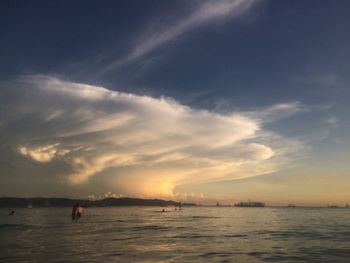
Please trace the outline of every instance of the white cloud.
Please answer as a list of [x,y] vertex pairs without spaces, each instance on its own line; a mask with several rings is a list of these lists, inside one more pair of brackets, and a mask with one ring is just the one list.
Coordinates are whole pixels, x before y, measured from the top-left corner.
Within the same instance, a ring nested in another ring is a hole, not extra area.
[[29,148],[25,147],[19,147],[19,153],[20,153],[25,156],[29,157],[36,161],[41,162],[48,162],[52,160],[53,158],[57,157],[61,157],[65,155],[71,151],[67,149],[58,149],[59,143],[55,144],[42,146],[42,147]]
[[263,109],[251,111],[249,112],[245,112],[245,115],[255,119],[261,120],[259,121],[263,122],[272,122],[277,121],[281,119],[287,118],[306,109],[298,102],[292,102],[290,103],[282,103],[275,105],[263,108]]
[[[43,162],[49,165],[52,160],[57,160],[65,163],[71,167],[71,172],[60,174],[64,181],[73,184],[81,184],[98,175],[101,180],[108,180],[108,184],[127,194],[149,196],[172,195],[175,187],[181,184],[240,179],[270,173],[279,169],[288,160],[288,156],[295,147],[292,140],[262,130],[262,121],[255,117],[258,113],[233,112],[224,115],[202,110],[196,110],[181,104],[170,98],[154,98],[114,91],[99,87],[61,81],[57,79],[41,76],[22,79],[14,83],[6,83],[6,88],[17,95],[3,98],[10,102],[3,107],[3,133],[11,134],[14,146],[19,153],[38,162]],[[287,106],[274,106],[258,112],[262,115],[290,108]]]
[[133,50],[125,57],[109,65],[102,70],[103,73],[114,69],[119,66],[139,58],[172,40],[184,34],[193,29],[209,22],[227,17],[236,17],[245,14],[258,0],[212,0],[210,1],[200,1],[201,4],[188,16],[180,18],[176,23],[167,26],[161,30],[152,33],[146,37],[139,40]]
[[331,116],[327,118],[324,120],[325,125],[326,124],[332,125],[336,126],[338,123],[338,118],[334,116]]

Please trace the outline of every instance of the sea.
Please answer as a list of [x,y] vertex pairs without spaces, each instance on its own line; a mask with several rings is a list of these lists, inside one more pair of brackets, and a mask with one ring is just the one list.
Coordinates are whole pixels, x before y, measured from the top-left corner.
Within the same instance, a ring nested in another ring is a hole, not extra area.
[[132,262],[294,262],[350,262],[350,209],[342,208],[269,208],[206,207],[184,207],[181,211],[168,207],[119,207],[85,208],[83,215],[76,223],[70,219],[71,208],[34,208],[17,208],[13,216],[9,216],[9,209],[0,208],[0,262]]

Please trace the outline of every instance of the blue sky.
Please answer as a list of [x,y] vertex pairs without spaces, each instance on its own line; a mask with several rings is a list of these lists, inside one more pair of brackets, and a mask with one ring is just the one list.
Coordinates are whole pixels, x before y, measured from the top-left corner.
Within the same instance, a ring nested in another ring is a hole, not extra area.
[[215,200],[232,201],[250,199],[261,199],[271,203],[325,204],[350,202],[347,190],[350,185],[350,176],[346,166],[349,158],[349,102],[350,34],[349,1],[271,1],[266,0],[170,1],[2,1],[0,10],[0,53],[1,109],[0,122],[3,160],[0,164],[1,196],[64,196],[77,197],[113,195],[156,196],[208,202]]

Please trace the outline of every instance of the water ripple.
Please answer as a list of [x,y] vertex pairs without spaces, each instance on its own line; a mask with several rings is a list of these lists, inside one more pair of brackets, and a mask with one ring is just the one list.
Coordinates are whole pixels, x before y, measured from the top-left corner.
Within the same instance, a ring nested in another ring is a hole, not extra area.
[[349,210],[343,209],[329,211],[325,209],[276,209],[266,208],[262,209],[208,208],[187,208],[181,211],[173,211],[169,213],[152,213],[156,208],[115,208],[90,208],[85,211],[82,218],[77,222],[72,222],[69,216],[70,208],[44,209],[17,209],[15,216],[8,216],[8,209],[0,209],[0,262],[7,262],[135,262],[275,262],[325,262],[348,263],[350,256],[350,229]]

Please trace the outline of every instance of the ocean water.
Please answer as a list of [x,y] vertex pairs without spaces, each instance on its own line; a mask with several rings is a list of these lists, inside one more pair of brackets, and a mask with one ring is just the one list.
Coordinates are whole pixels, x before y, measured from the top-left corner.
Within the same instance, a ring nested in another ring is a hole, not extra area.
[[179,212],[167,207],[168,212],[160,212],[163,208],[153,207],[135,207],[115,208],[86,208],[82,217],[77,223],[70,220],[71,208],[48,208],[16,209],[16,216],[8,216],[9,209],[0,209],[0,262],[250,262],[350,262],[350,209],[312,208],[263,208],[201,207],[185,208]]

